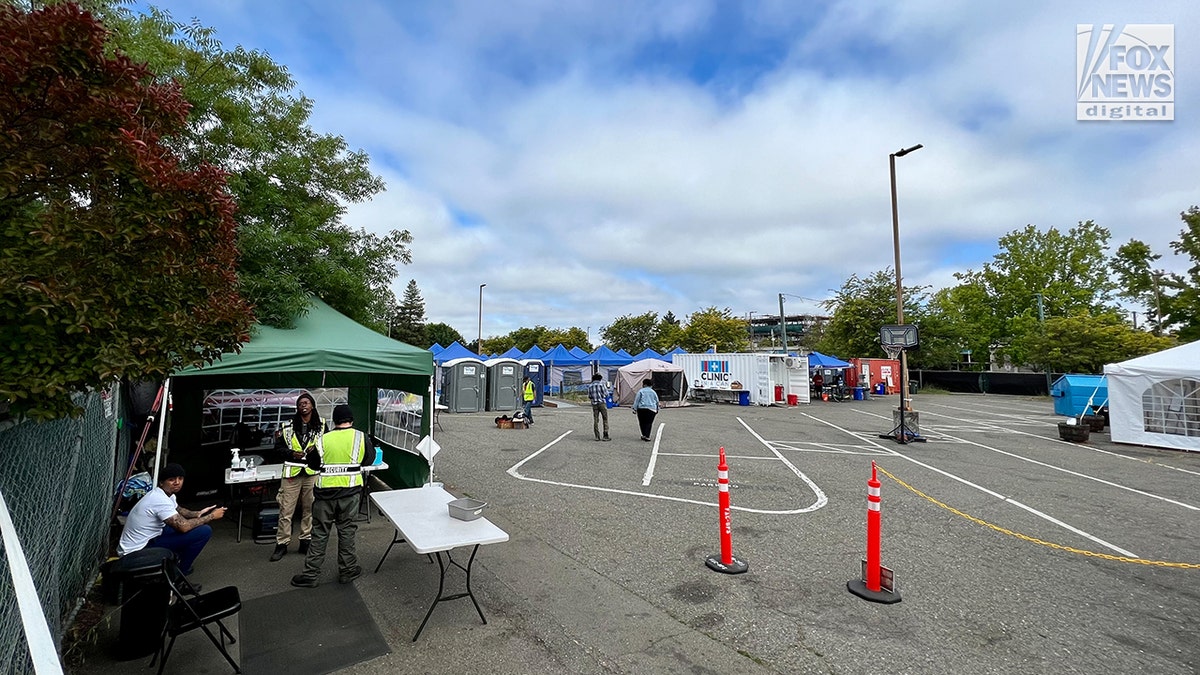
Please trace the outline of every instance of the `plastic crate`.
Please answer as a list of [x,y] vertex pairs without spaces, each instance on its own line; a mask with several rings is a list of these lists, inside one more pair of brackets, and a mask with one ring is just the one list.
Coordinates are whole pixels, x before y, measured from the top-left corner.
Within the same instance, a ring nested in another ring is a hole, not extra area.
[[477,499],[469,498],[459,498],[448,503],[449,515],[454,518],[461,520],[468,521],[476,519],[480,517],[484,508],[488,505],[486,502]]

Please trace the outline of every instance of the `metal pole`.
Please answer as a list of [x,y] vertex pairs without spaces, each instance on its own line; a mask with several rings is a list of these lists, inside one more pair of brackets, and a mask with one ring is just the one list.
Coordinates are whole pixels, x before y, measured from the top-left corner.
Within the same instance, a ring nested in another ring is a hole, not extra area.
[[482,298],[483,288],[488,284],[484,283],[479,285],[479,306],[478,335],[476,353],[482,356]]
[[[902,280],[899,236],[898,213],[896,181],[895,159],[922,148],[924,146],[919,144],[909,148],[898,151],[889,155],[889,161],[894,248],[895,273],[896,277],[896,296],[897,324],[904,325]],[[911,400],[909,396],[908,371],[906,350],[902,350],[900,354],[900,380],[902,407],[901,417],[903,421],[903,411],[911,410]]]
[[786,326],[786,318],[784,312],[784,293],[779,293],[779,303],[780,321],[781,335],[783,346],[783,352],[786,356],[788,352],[788,348]]
[[[1038,308],[1038,317],[1044,333],[1044,322],[1043,293],[1036,293],[1035,296],[1037,298]],[[1047,362],[1044,366],[1047,390],[1047,394],[1051,395],[1051,374],[1049,365]]]

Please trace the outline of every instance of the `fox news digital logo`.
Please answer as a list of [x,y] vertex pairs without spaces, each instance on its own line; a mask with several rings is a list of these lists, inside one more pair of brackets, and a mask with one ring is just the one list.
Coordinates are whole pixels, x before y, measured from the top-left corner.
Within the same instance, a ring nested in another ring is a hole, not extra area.
[[1079,23],[1077,30],[1077,120],[1110,120],[1169,121],[1174,119],[1175,74],[1174,69],[1174,26],[1170,24],[1087,25]]

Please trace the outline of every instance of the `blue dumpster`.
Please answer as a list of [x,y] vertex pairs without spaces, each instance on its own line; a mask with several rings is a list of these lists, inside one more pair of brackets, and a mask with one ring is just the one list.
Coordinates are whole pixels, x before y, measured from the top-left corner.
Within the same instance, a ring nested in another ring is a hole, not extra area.
[[853,400],[859,401],[864,400],[864,387],[854,387],[853,392]]
[[1084,414],[1092,414],[1095,408],[1108,405],[1108,396],[1106,375],[1067,374],[1060,377],[1052,384],[1050,394],[1054,401],[1054,411],[1056,415],[1075,417]]
[[739,391],[739,406],[750,406],[750,391]]

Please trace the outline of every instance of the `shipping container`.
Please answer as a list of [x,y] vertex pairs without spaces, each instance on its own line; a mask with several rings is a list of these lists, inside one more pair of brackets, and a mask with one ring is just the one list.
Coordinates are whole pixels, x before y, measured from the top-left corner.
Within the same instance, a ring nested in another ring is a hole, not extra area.
[[776,354],[733,353],[706,353],[702,354],[673,354],[673,362],[683,368],[690,388],[687,398],[704,401],[723,401],[745,405],[793,405],[810,402],[807,357]]

